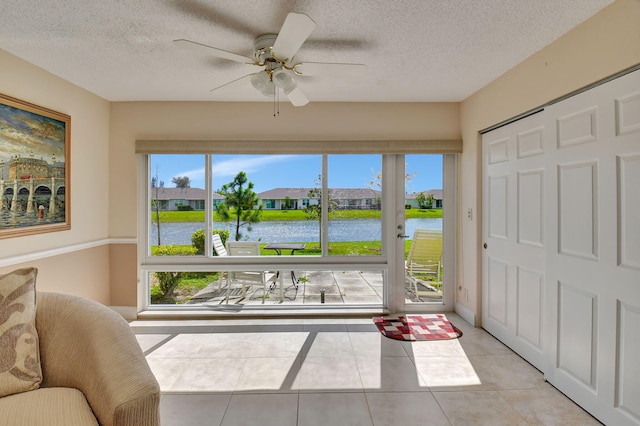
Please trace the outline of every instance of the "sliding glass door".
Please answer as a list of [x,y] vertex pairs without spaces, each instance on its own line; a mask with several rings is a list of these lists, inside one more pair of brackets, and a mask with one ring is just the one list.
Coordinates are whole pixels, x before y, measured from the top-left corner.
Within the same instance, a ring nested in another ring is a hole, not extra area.
[[404,176],[405,196],[404,208],[405,212],[404,242],[405,278],[405,303],[409,304],[422,303],[443,303],[443,224],[444,202],[443,179],[443,157],[439,155],[426,155],[406,155]]

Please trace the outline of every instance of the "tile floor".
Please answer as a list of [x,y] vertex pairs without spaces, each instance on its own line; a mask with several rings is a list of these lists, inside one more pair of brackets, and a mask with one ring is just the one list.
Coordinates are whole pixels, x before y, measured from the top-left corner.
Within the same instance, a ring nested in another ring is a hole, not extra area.
[[595,419],[543,380],[541,373],[483,330],[474,328],[453,313],[446,316],[465,334],[458,340],[417,342],[401,342],[388,339],[379,333],[370,319],[297,319],[154,321],[136,321],[131,324],[162,389],[161,412],[163,426],[212,425],[332,425],[583,425],[600,424]]

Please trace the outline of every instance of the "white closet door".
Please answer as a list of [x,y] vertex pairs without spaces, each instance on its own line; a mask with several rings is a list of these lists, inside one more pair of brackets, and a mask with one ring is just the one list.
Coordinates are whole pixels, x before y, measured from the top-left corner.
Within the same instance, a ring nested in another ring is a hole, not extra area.
[[545,221],[548,226],[545,233],[548,248],[546,260],[547,284],[546,291],[545,360],[544,371],[546,379],[606,424],[617,425],[640,425],[640,72],[637,71],[545,108],[545,132],[548,179],[545,188],[547,203]]
[[482,326],[540,370],[543,365],[543,331],[545,264],[544,216],[545,204],[544,184],[545,180],[545,168],[543,114],[538,113],[483,135],[483,245]]

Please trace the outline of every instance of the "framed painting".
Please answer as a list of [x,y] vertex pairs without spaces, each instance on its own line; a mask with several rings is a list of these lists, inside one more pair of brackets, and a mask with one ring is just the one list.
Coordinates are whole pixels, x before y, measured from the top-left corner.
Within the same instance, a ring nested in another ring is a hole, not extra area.
[[57,231],[70,230],[70,116],[1,94],[0,96],[0,238],[5,238]]

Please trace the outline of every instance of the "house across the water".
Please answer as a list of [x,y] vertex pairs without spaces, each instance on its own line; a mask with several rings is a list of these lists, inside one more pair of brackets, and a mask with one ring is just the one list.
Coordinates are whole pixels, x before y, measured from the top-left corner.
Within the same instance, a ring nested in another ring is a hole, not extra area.
[[[204,210],[205,190],[200,188],[151,188],[151,199],[157,201],[161,210],[175,211],[180,210]],[[258,194],[264,210],[294,210],[303,209],[310,205],[317,204],[319,200],[310,194],[315,188],[275,188]],[[357,209],[364,210],[381,209],[381,191],[368,188],[329,188],[329,196],[336,209],[356,210]],[[439,189],[432,189],[423,192],[426,197],[433,195],[433,208],[442,208],[443,191]],[[415,200],[418,192],[406,195],[405,204],[418,209],[420,204]],[[224,197],[214,192],[213,197],[213,208],[224,201]]]

